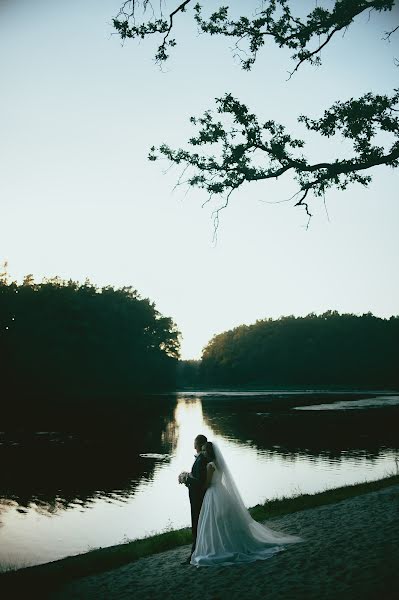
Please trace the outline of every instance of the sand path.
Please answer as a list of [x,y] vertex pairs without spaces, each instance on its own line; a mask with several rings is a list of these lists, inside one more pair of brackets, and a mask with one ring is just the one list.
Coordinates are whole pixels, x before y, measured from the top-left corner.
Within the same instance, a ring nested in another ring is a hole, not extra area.
[[327,599],[399,599],[399,484],[391,487],[326,506],[303,511],[268,521],[270,527],[302,536],[305,543],[288,546],[286,550],[269,559],[243,566],[202,568],[180,565],[190,550],[187,546],[142,559],[129,565],[95,576],[78,579],[52,594],[51,600],[122,600],[133,599],[242,600],[261,598],[266,600]]

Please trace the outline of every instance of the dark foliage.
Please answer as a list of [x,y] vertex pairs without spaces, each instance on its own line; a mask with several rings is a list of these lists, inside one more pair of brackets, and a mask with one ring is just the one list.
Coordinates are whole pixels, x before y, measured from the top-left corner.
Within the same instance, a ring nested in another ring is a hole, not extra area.
[[201,362],[198,360],[183,360],[179,361],[177,371],[177,388],[183,388],[192,387],[198,389],[201,385],[201,375],[200,368]]
[[[298,121],[304,125],[303,133],[310,131],[339,142],[347,139],[353,147],[348,157],[343,155],[339,145],[335,159],[312,162],[307,156],[306,140],[292,138],[283,125],[269,118],[261,120],[244,104],[229,93],[216,99],[216,111],[207,110],[202,117],[190,119],[199,132],[189,140],[187,148],[174,149],[166,144],[151,149],[149,160],[164,158],[172,165],[180,165],[183,170],[178,182],[205,190],[210,195],[223,197],[222,209],[227,206],[231,193],[246,183],[290,176],[296,182],[295,205],[304,207],[310,220],[309,196],[323,197],[330,188],[345,190],[350,184],[357,183],[367,186],[372,180],[373,167],[385,165],[395,169],[399,164],[399,127],[398,112],[399,90],[394,88],[390,94],[380,94],[369,91],[360,97],[336,101],[331,107],[323,107],[317,118],[298,114]],[[371,17],[394,9],[395,0],[336,0],[325,7],[316,4],[308,14],[304,14],[304,6],[291,0],[269,0],[259,3],[254,12],[252,3],[224,5],[219,3],[196,3],[187,0],[154,5],[148,0],[125,0],[112,23],[121,40],[155,38],[159,44],[155,57],[156,63],[163,64],[177,43],[173,35],[176,19],[183,19],[183,13],[190,13],[200,34],[224,37],[234,42],[234,55],[239,58],[243,69],[250,71],[268,41],[274,42],[279,48],[289,49],[293,63],[290,79],[303,64],[321,65],[321,50],[351,27],[355,19],[361,15]],[[382,38],[387,44],[399,30],[399,24],[394,22]],[[219,208],[215,212],[215,228],[218,224]],[[399,64],[397,57],[393,56],[395,64]],[[210,13],[205,15],[208,4]]]
[[399,317],[392,317],[387,320],[375,317],[370,313],[359,316],[329,311],[319,316],[314,314],[303,317],[288,316],[275,320],[270,319],[260,320],[249,326],[244,325],[215,336],[203,351],[201,370],[203,381],[209,384],[254,385],[258,384],[277,385],[313,384],[334,385],[374,385],[387,387],[399,385]]
[[150,300],[141,298],[132,287],[116,289],[110,286],[99,289],[88,281],[82,284],[69,280],[64,281],[57,277],[36,284],[31,276],[26,276],[22,285],[12,282],[4,275],[0,280],[0,363],[3,397],[9,400],[13,398],[50,398],[55,399],[104,398],[174,387],[176,367],[179,349],[179,334],[172,320],[159,314]]

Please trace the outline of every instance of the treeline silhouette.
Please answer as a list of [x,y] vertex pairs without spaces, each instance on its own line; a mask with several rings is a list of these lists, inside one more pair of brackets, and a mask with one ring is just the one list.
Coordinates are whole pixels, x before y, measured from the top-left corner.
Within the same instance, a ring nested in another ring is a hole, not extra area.
[[82,284],[71,280],[65,281],[57,277],[36,284],[31,275],[26,276],[22,284],[8,281],[4,273],[0,280],[0,367],[2,390],[7,392],[6,398],[50,398],[54,399],[103,398],[122,396],[143,391],[174,389],[176,365],[179,353],[179,334],[172,320],[159,314],[150,300],[141,298],[132,287],[114,288],[110,286],[98,288],[87,280]]
[[[310,314],[305,317],[288,316],[277,319],[258,320],[254,325],[243,325],[215,336],[204,349],[199,369],[201,384],[206,385],[332,385],[350,385],[397,386],[399,382],[399,316],[388,319],[377,318],[370,313],[359,316],[329,311],[321,315]],[[195,372],[195,365],[187,365],[186,374]]]

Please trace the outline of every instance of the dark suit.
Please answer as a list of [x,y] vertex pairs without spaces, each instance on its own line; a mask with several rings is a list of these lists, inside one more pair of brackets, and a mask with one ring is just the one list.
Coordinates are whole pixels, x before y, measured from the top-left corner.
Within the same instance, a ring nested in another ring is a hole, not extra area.
[[206,489],[207,470],[206,466],[208,461],[204,455],[201,452],[196,458],[186,484],[189,489],[189,496],[191,508],[192,533],[193,539],[192,549],[191,552],[194,552],[196,542],[198,521],[201,508]]

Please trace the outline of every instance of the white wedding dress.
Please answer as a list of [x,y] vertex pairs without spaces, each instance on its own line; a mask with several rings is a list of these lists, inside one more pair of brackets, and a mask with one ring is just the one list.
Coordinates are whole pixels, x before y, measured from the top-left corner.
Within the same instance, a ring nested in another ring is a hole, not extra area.
[[196,546],[191,558],[191,564],[199,567],[206,566],[229,565],[247,563],[268,558],[284,549],[284,544],[300,542],[301,538],[276,532],[252,519],[244,504],[230,472],[218,447],[214,443],[215,461],[211,463],[215,470],[213,474],[212,481],[205,494],[199,518]]

